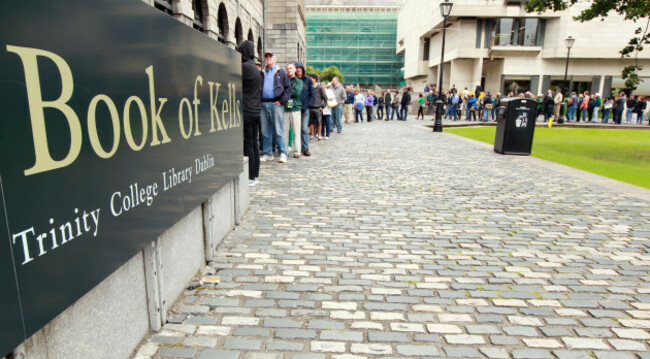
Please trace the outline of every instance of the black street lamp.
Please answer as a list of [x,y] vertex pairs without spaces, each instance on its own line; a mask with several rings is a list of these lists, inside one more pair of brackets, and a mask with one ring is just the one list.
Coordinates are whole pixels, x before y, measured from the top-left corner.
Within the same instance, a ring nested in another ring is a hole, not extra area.
[[[442,96],[442,90],[444,63],[445,43],[446,33],[447,19],[449,16],[454,3],[446,0],[440,4],[440,12],[443,17],[442,41],[441,52],[441,56],[439,70],[439,83],[438,81],[439,96]],[[442,132],[442,120],[441,111],[438,109],[436,119],[434,126],[434,132]]]
[[[570,51],[575,42],[575,38],[571,37],[573,36],[568,36],[565,40],[565,45],[567,48],[567,55],[565,68],[564,81],[565,92],[564,94],[566,99],[570,95],[570,91],[569,86],[567,81]],[[564,123],[563,119],[558,119],[558,123]]]

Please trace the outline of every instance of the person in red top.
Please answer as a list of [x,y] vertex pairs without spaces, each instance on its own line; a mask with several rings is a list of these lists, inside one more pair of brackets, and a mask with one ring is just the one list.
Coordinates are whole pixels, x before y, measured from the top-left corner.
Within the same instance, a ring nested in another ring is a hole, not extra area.
[[584,98],[580,106],[581,113],[583,122],[587,122],[588,120],[588,111],[587,111],[589,103],[591,99],[589,91],[585,91],[584,94]]

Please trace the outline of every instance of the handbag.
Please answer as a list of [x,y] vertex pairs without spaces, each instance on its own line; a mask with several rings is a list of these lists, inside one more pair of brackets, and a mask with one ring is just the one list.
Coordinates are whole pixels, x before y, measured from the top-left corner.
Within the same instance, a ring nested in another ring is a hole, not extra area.
[[428,106],[430,105],[430,103],[427,99],[427,101],[425,101],[425,105]]
[[328,99],[327,101],[327,105],[329,108],[333,108],[338,106],[338,102],[334,99]]
[[491,110],[493,108],[493,104],[489,103],[485,105],[485,108],[489,110]]

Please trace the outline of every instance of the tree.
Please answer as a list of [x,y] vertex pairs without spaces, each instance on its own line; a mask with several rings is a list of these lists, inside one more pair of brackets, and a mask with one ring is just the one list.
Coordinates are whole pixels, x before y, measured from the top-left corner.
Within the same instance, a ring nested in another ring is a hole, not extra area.
[[343,83],[345,79],[343,75],[340,71],[336,66],[331,66],[322,70],[314,69],[314,66],[307,66],[306,71],[307,75],[314,74],[312,73],[318,74],[321,82],[328,82],[332,80],[335,76],[338,77],[340,82]]
[[[643,51],[645,45],[650,44],[650,33],[648,32],[650,23],[650,1],[646,0],[590,0],[591,5],[585,9],[577,16],[573,19],[582,22],[589,21],[598,18],[604,18],[612,13],[616,13],[623,16],[625,20],[641,23],[628,43],[620,52],[622,58],[630,58],[634,56],[635,63],[623,68],[621,76],[625,81],[626,87],[634,91],[642,81],[637,73],[643,68],[639,64],[637,59],[639,52]],[[559,11],[563,11],[579,2],[583,3],[585,0],[530,0],[526,5],[526,12],[536,12],[540,13],[550,10],[555,12]]]

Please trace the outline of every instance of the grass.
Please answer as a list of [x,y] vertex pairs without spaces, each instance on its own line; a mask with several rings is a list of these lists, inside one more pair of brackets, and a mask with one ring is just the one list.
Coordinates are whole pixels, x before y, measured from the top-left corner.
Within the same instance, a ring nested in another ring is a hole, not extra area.
[[[631,184],[650,189],[650,131],[640,130],[575,129],[571,128],[538,128],[535,131],[531,156],[565,165]],[[458,128],[444,129],[448,132],[480,141],[490,144],[494,143],[496,127],[474,127],[470,128]]]

